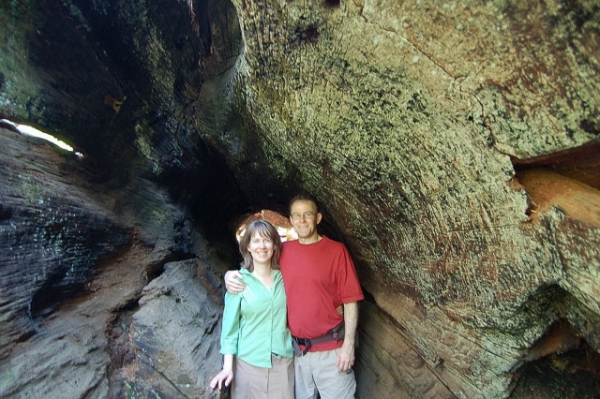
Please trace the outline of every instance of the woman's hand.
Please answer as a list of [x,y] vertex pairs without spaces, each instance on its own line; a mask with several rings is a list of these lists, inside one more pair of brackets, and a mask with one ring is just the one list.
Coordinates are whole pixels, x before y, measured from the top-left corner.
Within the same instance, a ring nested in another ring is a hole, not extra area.
[[230,385],[233,379],[233,354],[225,354],[224,356],[223,367],[222,371],[217,374],[210,382],[210,386],[213,390],[217,385],[220,390],[224,386],[226,387]]
[[223,386],[228,387],[230,384],[233,378],[233,371],[230,369],[224,369],[216,375],[211,381],[209,386],[213,389],[218,386],[220,390]]

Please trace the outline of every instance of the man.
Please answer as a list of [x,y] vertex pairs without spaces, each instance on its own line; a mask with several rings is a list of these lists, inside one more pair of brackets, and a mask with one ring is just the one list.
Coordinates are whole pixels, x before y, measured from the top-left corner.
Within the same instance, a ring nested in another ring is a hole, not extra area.
[[[299,194],[290,201],[290,220],[299,240],[283,242],[280,263],[288,303],[288,324],[299,352],[295,359],[295,383],[296,399],[307,399],[316,398],[319,393],[322,399],[333,399],[354,398],[356,383],[352,368],[355,358],[355,340],[358,315],[358,302],[364,298],[351,257],[343,244],[318,234],[317,225],[323,220],[317,199],[309,194]],[[238,281],[241,277],[238,271],[230,271],[225,274],[226,287],[231,292],[240,292],[245,286]],[[338,328],[344,326],[343,339],[340,338]],[[343,305],[343,317],[335,309]]]

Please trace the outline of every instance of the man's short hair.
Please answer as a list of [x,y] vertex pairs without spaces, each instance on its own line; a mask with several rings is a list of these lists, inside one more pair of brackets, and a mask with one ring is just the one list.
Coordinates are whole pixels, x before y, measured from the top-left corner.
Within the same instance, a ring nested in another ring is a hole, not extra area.
[[297,201],[309,201],[314,203],[316,207],[317,213],[321,213],[321,208],[319,202],[316,197],[308,192],[304,191],[298,193],[292,197],[289,203],[289,212],[290,216],[291,214],[292,205]]

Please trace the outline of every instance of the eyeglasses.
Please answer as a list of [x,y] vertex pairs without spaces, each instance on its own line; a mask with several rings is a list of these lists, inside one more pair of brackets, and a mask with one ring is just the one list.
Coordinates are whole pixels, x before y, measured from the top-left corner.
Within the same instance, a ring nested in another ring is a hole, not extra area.
[[315,216],[316,215],[312,212],[307,212],[303,214],[295,213],[294,213],[291,215],[293,220],[299,220],[303,219],[308,220],[313,219]]

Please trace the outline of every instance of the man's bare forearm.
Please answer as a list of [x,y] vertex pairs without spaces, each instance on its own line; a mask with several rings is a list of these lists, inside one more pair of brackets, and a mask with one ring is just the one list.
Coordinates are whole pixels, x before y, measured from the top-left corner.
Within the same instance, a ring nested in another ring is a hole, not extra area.
[[344,344],[354,346],[355,342],[356,333],[358,317],[358,303],[356,302],[344,303],[344,330],[345,328],[344,337]]

